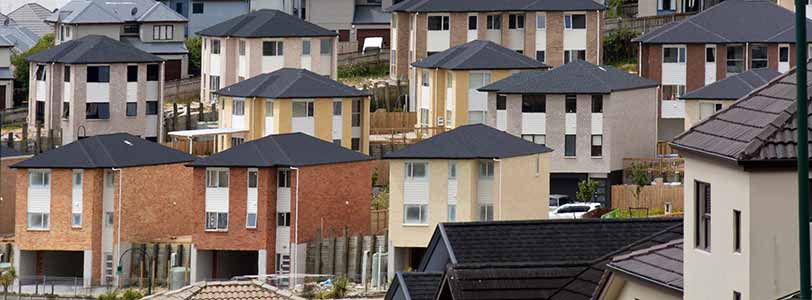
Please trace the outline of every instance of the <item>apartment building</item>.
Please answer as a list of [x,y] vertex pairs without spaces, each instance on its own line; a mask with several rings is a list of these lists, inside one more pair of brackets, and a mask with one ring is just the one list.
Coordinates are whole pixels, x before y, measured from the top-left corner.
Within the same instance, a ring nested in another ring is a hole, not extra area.
[[[768,0],[749,0],[747,1],[725,1],[707,10],[681,21],[672,23],[643,35],[633,40],[639,44],[639,73],[642,77],[661,82],[659,117],[660,131],[660,140],[670,140],[684,128],[685,104],[679,97],[716,81],[757,68],[769,68],[785,74],[794,62],[796,52],[794,25],[794,17],[792,12]],[[812,32],[808,32],[807,40],[812,40]],[[808,20],[807,26],[812,26],[812,20]]]
[[793,69],[699,123],[673,140],[671,144],[685,159],[685,180],[684,299],[781,299],[798,291],[799,276],[796,154],[795,123],[796,77]]
[[[118,133],[85,138],[12,165],[16,170],[16,218],[14,265],[21,284],[32,284],[36,279],[60,277],[76,279],[86,287],[128,282],[132,251],[127,251],[135,244],[169,239],[192,234],[191,191],[192,171],[182,164],[192,161],[195,157],[130,134]],[[123,273],[115,273],[120,261]]]
[[656,151],[656,108],[657,82],[639,77],[610,66],[598,66],[585,61],[575,61],[546,72],[534,71],[522,72],[478,89],[487,93],[487,115],[486,124],[526,140],[556,149],[550,156],[550,193],[567,195],[573,200],[578,189],[578,182],[590,178],[598,182],[599,186],[594,201],[610,206],[610,187],[614,184],[622,184],[623,159],[629,157],[652,157]]
[[163,109],[164,61],[159,57],[140,50],[128,44],[101,35],[90,35],[63,43],[27,57],[30,64],[28,126],[43,125],[44,132],[51,130],[61,131],[62,144],[68,144],[82,137],[110,133],[125,132],[157,142],[163,132]]
[[31,155],[20,152],[2,145],[0,145],[0,173],[5,175],[0,177],[0,235],[13,234],[15,230],[15,217],[16,181],[16,176],[11,175],[7,176],[4,174],[15,174],[11,166],[21,161],[28,159]]
[[5,109],[14,107],[13,96],[14,85],[13,84],[13,71],[11,68],[11,55],[14,44],[0,34],[0,111]]
[[737,74],[715,82],[683,95],[680,99],[685,101],[685,129],[686,131],[701,121],[706,119],[718,111],[727,107],[737,100],[782,74],[770,68],[761,68],[750,70],[741,74]]
[[371,203],[371,169],[368,156],[302,133],[272,135],[246,143],[189,164],[194,170],[194,200],[193,217],[187,220],[194,225],[193,245],[191,257],[191,282],[209,280],[228,279],[234,276],[297,273],[305,273],[305,243],[313,239],[316,233],[347,229],[350,234],[364,234],[368,231],[370,219],[369,210]]
[[262,9],[234,18],[205,29],[196,34],[201,35],[203,45],[202,54],[201,101],[208,103],[216,102],[211,95],[221,88],[264,73],[268,73],[284,68],[295,68],[306,69],[333,79],[337,78],[337,33],[277,10]]
[[389,252],[388,271],[390,279],[398,271],[417,268],[437,224],[445,222],[538,219],[544,219],[548,217],[549,177],[549,159],[553,150],[543,145],[532,143],[482,124],[472,124],[458,127],[384,156],[389,162]]
[[467,124],[485,123],[487,112],[487,93],[476,90],[481,87],[505,78],[516,72],[523,70],[541,70],[549,68],[546,64],[523,55],[487,40],[475,40],[435,54],[415,62],[413,66],[416,73],[420,74],[416,84],[420,87],[414,95],[415,102],[419,112],[417,125],[421,127],[446,128],[450,129]]
[[57,45],[89,35],[103,35],[115,40],[119,40],[141,50],[158,56],[166,61],[166,67],[165,76],[167,81],[175,80],[188,77],[188,50],[185,45],[187,19],[162,3],[150,0],[73,0],[57,10],[44,21],[51,25],[55,38],[53,42]]

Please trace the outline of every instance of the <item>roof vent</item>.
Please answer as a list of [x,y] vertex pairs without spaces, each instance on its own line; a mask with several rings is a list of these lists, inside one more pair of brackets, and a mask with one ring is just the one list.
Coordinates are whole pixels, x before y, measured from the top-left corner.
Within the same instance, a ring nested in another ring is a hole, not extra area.
[[10,22],[10,19],[6,18],[3,23],[4,26],[8,26]]
[[128,145],[130,146],[134,146],[133,145],[130,141],[126,140],[123,141],[123,142]]
[[598,66],[599,69],[603,71],[607,71],[604,67]]
[[138,8],[137,7],[133,7],[131,10],[131,15],[134,16],[135,16],[138,11]]

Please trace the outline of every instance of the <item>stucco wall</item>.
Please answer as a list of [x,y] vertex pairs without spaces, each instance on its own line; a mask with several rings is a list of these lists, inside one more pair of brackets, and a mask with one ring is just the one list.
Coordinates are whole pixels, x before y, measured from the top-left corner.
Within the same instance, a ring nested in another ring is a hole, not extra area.
[[[198,14],[192,13],[191,7],[183,7],[189,12],[188,17],[189,21],[188,26],[188,34],[190,37],[197,36],[196,33],[204,29],[227,20],[249,12],[249,4],[247,0],[235,1],[227,1],[204,1],[204,10],[203,14]],[[191,6],[191,1],[187,2],[187,6]]]
[[731,105],[735,101],[725,100],[707,100],[701,99],[699,100],[685,100],[685,109],[686,113],[685,122],[685,129],[686,131],[701,121],[700,114],[700,103],[722,104],[723,109]]
[[648,283],[632,279],[628,279],[619,273],[615,272],[612,275],[611,280],[605,291],[598,299],[603,300],[647,300],[651,299],[664,300],[680,300],[684,298],[677,292],[658,287]]

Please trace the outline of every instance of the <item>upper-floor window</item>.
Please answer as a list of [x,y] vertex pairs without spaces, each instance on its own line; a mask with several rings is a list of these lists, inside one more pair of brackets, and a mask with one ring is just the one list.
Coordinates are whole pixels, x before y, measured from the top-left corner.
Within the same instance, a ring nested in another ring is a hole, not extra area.
[[575,95],[571,95],[571,94],[565,96],[565,112],[568,113],[576,113],[577,111],[577,96]]
[[663,47],[663,63],[686,63],[686,48],[681,46],[679,47]]
[[123,33],[126,34],[138,34],[139,32],[139,25],[137,24],[125,24],[123,27]]
[[310,56],[311,54],[311,40],[302,40],[302,55],[305,56]]
[[174,25],[155,25],[153,28],[153,39],[156,40],[172,40],[174,37]]
[[741,211],[737,210],[733,210],[733,220],[734,242],[733,251],[736,253],[741,253]]
[[290,170],[286,169],[282,169],[278,171],[277,179],[278,187],[285,188],[289,188],[291,187],[291,183]]
[[449,16],[429,16],[427,17],[428,29],[430,31],[441,31],[449,30]]
[[29,188],[50,188],[50,171],[44,170],[33,170],[29,172]]
[[477,30],[478,26],[478,16],[476,15],[469,15],[468,18],[468,30]]
[[711,243],[711,184],[703,182],[696,181],[694,182],[695,188],[694,194],[696,211],[695,220],[695,247],[703,250],[710,251]]
[[244,99],[233,98],[233,108],[232,115],[237,116],[242,116],[244,115],[245,103]]
[[424,179],[427,177],[427,162],[405,162],[405,176],[407,180]]
[[500,30],[502,21],[501,15],[488,15],[486,19],[486,28],[489,30]]
[[766,68],[768,65],[768,53],[767,46],[763,45],[752,45],[751,48],[751,69],[760,68]]
[[37,81],[45,81],[46,79],[46,73],[47,73],[45,65],[38,65],[36,66],[35,77]]
[[360,127],[361,125],[362,100],[352,100],[352,105],[351,109],[352,113],[351,118],[351,126],[354,127]]
[[342,114],[342,101],[333,101],[333,105],[332,114],[334,116],[341,116]]
[[204,12],[204,3],[202,2],[193,2],[192,5],[192,13],[195,14],[203,14]]
[[70,82],[71,80],[71,67],[66,65],[65,65],[63,69],[63,81],[66,82]]
[[525,15],[521,14],[510,14],[509,17],[508,25],[509,29],[524,29],[525,27]]
[[110,113],[109,106],[109,102],[95,102],[93,103],[86,103],[86,108],[85,115],[86,119],[109,119]]
[[479,177],[483,179],[488,179],[493,177],[494,173],[494,162],[491,160],[487,161],[480,161],[479,164]]
[[221,43],[219,39],[211,39],[210,41],[211,45],[210,50],[212,55],[213,54],[220,54],[221,52]]
[[706,63],[715,63],[716,61],[716,48],[714,47],[706,47],[705,60]]
[[546,113],[546,95],[531,95],[522,95],[522,113]]
[[744,46],[726,46],[726,74],[731,75],[737,74],[743,72],[745,68],[744,61]]
[[110,71],[109,66],[88,66],[87,69],[87,79],[86,77],[88,83],[105,83],[109,82],[110,77]]
[[429,75],[429,71],[427,70],[423,70],[421,78],[421,85],[426,87],[430,86]]
[[676,100],[683,95],[684,95],[685,91],[685,85],[663,85],[662,88],[663,100]]
[[779,53],[778,58],[779,56],[779,62],[789,62],[789,47],[785,46],[781,46],[780,48],[779,46]]
[[229,171],[226,169],[214,169],[206,171],[206,188],[229,188]]
[[137,82],[138,80],[138,66],[136,65],[128,65],[127,68],[127,82]]
[[397,15],[395,14],[391,14],[391,22],[390,20],[391,27],[392,29],[396,29],[398,25],[397,19],[398,19]]
[[284,54],[284,49],[283,51],[284,43],[281,41],[266,41],[262,43],[263,56],[283,56]]
[[537,15],[536,18],[536,28],[539,29],[546,29],[546,15]]
[[572,157],[576,156],[576,135],[572,134],[565,134],[564,156],[567,157]]
[[573,14],[571,15],[565,15],[564,18],[564,25],[565,29],[585,29],[586,27],[586,15],[582,14]]
[[722,104],[720,103],[700,103],[700,120],[704,120],[723,108]]
[[296,101],[291,105],[293,106],[292,111],[292,117],[314,117],[314,101]]
[[246,54],[246,41],[242,40],[240,40],[238,44],[238,52],[239,56],[245,56]]
[[158,81],[160,77],[160,65],[158,64],[150,64],[148,65],[147,66],[147,81]]
[[592,95],[592,113],[603,113],[603,96],[601,95]]
[[586,50],[582,49],[575,49],[571,50],[565,50],[564,53],[564,63],[567,63],[572,62],[576,60],[585,60]]

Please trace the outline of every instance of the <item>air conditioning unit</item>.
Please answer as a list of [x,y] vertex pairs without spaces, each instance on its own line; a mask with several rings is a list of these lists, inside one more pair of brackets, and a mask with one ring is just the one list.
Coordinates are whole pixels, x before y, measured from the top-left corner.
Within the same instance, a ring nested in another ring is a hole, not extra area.
[[438,126],[445,126],[444,117],[438,117],[437,122]]

